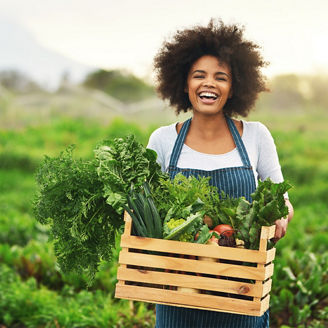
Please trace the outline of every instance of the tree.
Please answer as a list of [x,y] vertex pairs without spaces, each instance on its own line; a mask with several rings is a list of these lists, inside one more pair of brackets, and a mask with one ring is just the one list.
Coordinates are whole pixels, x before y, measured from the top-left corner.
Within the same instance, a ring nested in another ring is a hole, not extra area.
[[127,103],[141,100],[153,95],[154,95],[154,89],[145,82],[132,74],[128,72],[119,70],[105,70],[101,69],[88,74],[83,83],[83,85],[89,88],[97,89],[101,90],[118,99],[122,101]]

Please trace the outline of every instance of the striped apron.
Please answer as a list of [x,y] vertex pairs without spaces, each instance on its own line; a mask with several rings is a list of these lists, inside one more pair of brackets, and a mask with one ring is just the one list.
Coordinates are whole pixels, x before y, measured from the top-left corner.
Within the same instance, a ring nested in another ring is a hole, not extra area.
[[[191,123],[191,118],[185,121],[177,138],[173,149],[168,170],[171,180],[176,174],[181,173],[187,177],[191,175],[211,177],[210,184],[217,187],[219,191],[223,191],[230,196],[236,198],[243,196],[251,202],[251,193],[253,193],[256,187],[255,179],[248,155],[242,140],[232,118],[226,117],[227,122],[243,164],[243,166],[237,167],[230,167],[209,171],[194,169],[183,169],[177,167],[178,160],[187,134]],[[269,310],[263,316],[259,317],[212,311],[185,308],[156,304],[156,328],[269,328]]]

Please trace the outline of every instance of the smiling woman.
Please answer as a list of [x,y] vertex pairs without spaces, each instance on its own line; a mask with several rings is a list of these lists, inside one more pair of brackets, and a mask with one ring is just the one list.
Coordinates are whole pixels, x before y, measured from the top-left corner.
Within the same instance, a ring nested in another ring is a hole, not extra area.
[[185,92],[187,79],[192,71],[191,69],[202,56],[212,56],[218,59],[220,71],[227,74],[231,83],[233,97],[228,98],[224,108],[225,113],[229,116],[239,115],[246,116],[255,103],[257,97],[260,92],[266,91],[265,80],[261,73],[261,69],[267,64],[263,59],[258,49],[258,45],[243,38],[243,29],[235,25],[224,25],[221,21],[218,25],[212,19],[207,27],[201,26],[196,26],[195,28],[178,31],[171,42],[165,42],[154,60],[154,67],[157,74],[157,86],[159,94],[163,99],[169,100],[170,104],[176,109],[177,113],[186,112],[192,108],[188,93]]
[[[148,147],[156,151],[163,171],[167,171],[172,179],[180,172],[187,177],[192,175],[210,177],[209,183],[233,198],[243,197],[252,202],[251,194],[255,191],[258,179],[264,180],[268,178],[277,183],[282,182],[283,178],[274,142],[268,129],[262,123],[233,119],[236,115],[246,116],[254,104],[259,93],[266,90],[264,79],[260,70],[265,64],[258,50],[258,45],[244,39],[243,30],[235,25],[228,25],[212,20],[207,27],[199,26],[177,32],[172,41],[165,43],[155,59],[158,82],[158,91],[161,97],[168,100],[178,113],[192,111],[192,119],[162,127],[153,132],[149,140]],[[161,305],[156,305],[156,328],[185,328],[194,327],[205,328],[209,327],[214,328],[269,328],[269,313],[256,317],[229,313],[208,311]],[[276,240],[284,236],[287,228],[288,219],[276,220]],[[289,220],[293,217],[293,209],[286,196],[286,202],[290,209]]]

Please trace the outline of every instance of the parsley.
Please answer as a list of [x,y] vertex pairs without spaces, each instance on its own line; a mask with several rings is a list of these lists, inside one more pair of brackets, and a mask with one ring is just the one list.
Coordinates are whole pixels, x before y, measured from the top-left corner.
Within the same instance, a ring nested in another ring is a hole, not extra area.
[[93,280],[95,272],[101,259],[110,260],[111,248],[115,240],[115,229],[119,228],[121,223],[113,208],[106,203],[102,195],[103,184],[96,173],[96,160],[73,159],[73,147],[69,147],[66,151],[61,153],[59,157],[53,158],[45,157],[37,173],[36,178],[39,188],[34,205],[34,210],[37,220],[41,223],[50,225],[51,236],[54,242],[54,250],[60,267],[63,272],[68,272],[74,270],[78,272],[86,272],[89,281]]

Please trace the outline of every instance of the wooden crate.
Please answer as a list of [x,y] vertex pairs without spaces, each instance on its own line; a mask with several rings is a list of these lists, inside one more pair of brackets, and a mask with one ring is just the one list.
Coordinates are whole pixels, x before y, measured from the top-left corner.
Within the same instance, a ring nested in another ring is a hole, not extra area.
[[275,226],[267,227],[262,227],[259,250],[251,250],[238,248],[199,244],[168,240],[131,236],[132,218],[125,212],[125,230],[121,238],[121,250],[119,258],[119,266],[117,276],[118,282],[116,286],[115,297],[120,298],[176,306],[257,316],[261,316],[269,307],[270,294],[274,266],[272,262],[275,256],[275,247],[267,251],[267,241],[274,236]]

